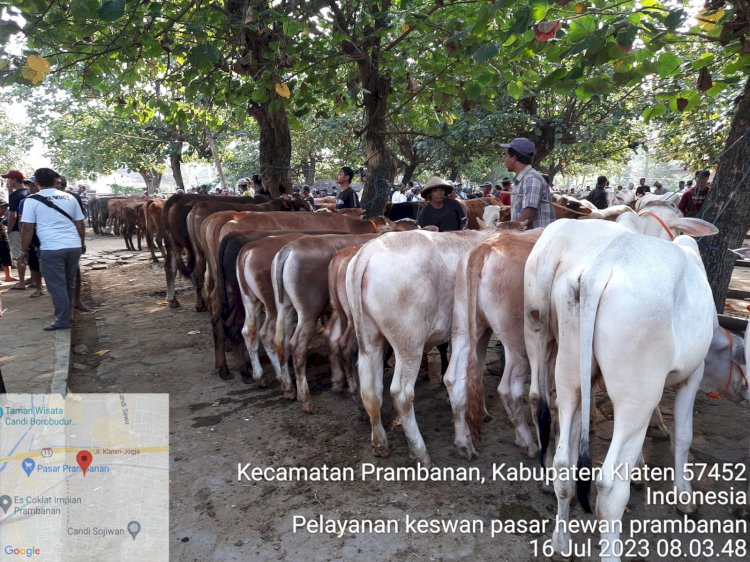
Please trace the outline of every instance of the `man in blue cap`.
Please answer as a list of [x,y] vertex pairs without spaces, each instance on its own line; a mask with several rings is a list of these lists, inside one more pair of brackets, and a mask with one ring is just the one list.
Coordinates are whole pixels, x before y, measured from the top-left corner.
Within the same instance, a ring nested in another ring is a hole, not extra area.
[[555,220],[555,215],[551,202],[551,195],[548,184],[540,173],[531,167],[535,153],[535,144],[527,138],[516,138],[507,144],[500,144],[501,147],[506,149],[505,163],[507,170],[516,173],[515,182],[511,194],[511,221],[528,221],[528,228],[545,227]]

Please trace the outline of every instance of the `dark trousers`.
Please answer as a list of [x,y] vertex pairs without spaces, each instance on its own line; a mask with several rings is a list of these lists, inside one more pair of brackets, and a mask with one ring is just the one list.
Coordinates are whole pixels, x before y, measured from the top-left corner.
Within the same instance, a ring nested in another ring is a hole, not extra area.
[[71,321],[77,270],[82,248],[69,248],[58,250],[41,250],[40,255],[41,272],[44,277],[48,291],[53,303],[55,315],[54,326],[58,328],[70,328]]

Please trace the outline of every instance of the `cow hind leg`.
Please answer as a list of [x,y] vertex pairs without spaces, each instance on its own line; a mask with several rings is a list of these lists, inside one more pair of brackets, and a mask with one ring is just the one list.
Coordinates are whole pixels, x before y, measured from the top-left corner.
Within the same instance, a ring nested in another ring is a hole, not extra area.
[[[684,491],[687,497],[692,491],[690,480],[685,477],[685,466],[688,461],[689,450],[693,436],[693,414],[695,398],[703,375],[704,365],[702,364],[688,378],[683,385],[678,388],[675,395],[674,410],[674,442],[675,464],[675,480],[674,484],[680,498]],[[687,504],[681,503],[676,507],[683,513],[687,514],[695,512],[697,508],[695,503],[691,502]]]
[[167,287],[166,294],[166,299],[169,304],[170,308],[175,308],[180,307],[180,304],[176,297],[175,284],[177,268],[177,263],[176,256],[171,252],[169,252],[165,259],[164,266]]
[[538,454],[539,450],[526,419],[523,400],[524,388],[529,372],[528,363],[525,358],[520,357],[514,352],[507,350],[504,371],[498,390],[507,413],[515,430],[515,443],[529,458],[535,458]]
[[358,362],[360,385],[360,392],[364,407],[369,417],[371,425],[371,439],[374,456],[386,457],[390,455],[390,449],[382,421],[381,413],[383,390],[383,350],[384,340],[380,336],[379,341],[365,343],[361,342]]
[[648,436],[656,439],[667,440],[671,437],[669,431],[664,421],[658,405],[652,413],[647,433]]
[[394,350],[396,359],[391,387],[391,394],[405,434],[408,442],[411,456],[424,466],[429,467],[431,462],[425,444],[418,427],[415,416],[414,405],[415,384],[421,362],[421,353],[417,352],[411,355],[400,350]]
[[[618,544],[622,518],[630,493],[630,484],[631,468],[636,466],[641,452],[650,414],[650,410],[646,406],[634,408],[625,404],[618,408],[615,401],[615,418],[612,441],[601,470],[601,477],[597,482],[597,491],[596,514],[600,523],[601,539],[609,545]],[[618,556],[602,556],[602,560],[612,562],[621,560]]]
[[[569,473],[575,463],[574,454],[577,450],[580,437],[581,425],[581,414],[579,397],[577,393],[581,387],[573,387],[568,384],[560,384],[559,380],[557,386],[558,391],[557,398],[559,421],[559,438],[553,461],[553,466],[557,475]],[[576,483],[572,478],[562,478],[556,477],[553,482],[555,494],[557,498],[557,522],[552,538],[552,545],[556,553],[568,556],[571,551],[572,537],[569,530],[570,504],[575,493]]]
[[276,332],[278,332],[278,323],[283,321],[283,332],[284,336],[282,340],[274,336],[274,343],[276,352],[279,358],[280,368],[280,376],[285,398],[292,400],[296,399],[297,396],[292,384],[292,380],[289,371],[289,362],[290,352],[289,339],[285,336],[292,333],[292,327],[296,313],[288,297],[277,311],[276,328]]
[[315,413],[316,409],[309,390],[306,377],[306,361],[308,348],[316,327],[316,318],[309,319],[305,317],[304,314],[300,314],[296,328],[290,342],[290,352],[292,356],[294,364],[297,387],[297,400],[301,402],[303,410],[308,413]]
[[[259,328],[261,317],[260,306],[258,302],[251,299],[243,294],[242,298],[246,313],[245,321],[243,325],[242,332],[246,349],[248,353],[253,374],[253,379],[257,382],[261,380],[263,373],[258,351],[259,343]],[[243,376],[243,382],[247,382]]]
[[[282,383],[282,389],[286,392],[294,393],[294,389],[291,387],[291,383],[289,380],[289,389],[283,386],[284,382],[281,375],[281,363],[275,347],[274,340],[276,321],[276,316],[268,314],[267,308],[265,317],[260,328],[259,336],[275,374],[276,379]],[[262,386],[267,386],[262,378],[257,382]],[[262,375],[262,371],[258,372]]]

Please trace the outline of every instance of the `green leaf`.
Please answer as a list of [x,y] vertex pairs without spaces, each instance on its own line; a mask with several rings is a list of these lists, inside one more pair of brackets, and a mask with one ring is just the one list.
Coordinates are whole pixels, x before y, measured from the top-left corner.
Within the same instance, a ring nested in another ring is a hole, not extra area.
[[488,86],[494,83],[496,79],[496,75],[488,71],[483,71],[477,78],[478,83],[484,86]]
[[543,20],[547,14],[549,9],[547,2],[537,0],[532,3],[532,7],[531,14],[532,21],[538,22]]
[[517,100],[522,99],[524,92],[524,88],[523,83],[519,80],[520,81],[509,82],[507,89],[509,95],[513,98]]
[[557,82],[566,77],[568,73],[567,69],[563,68],[558,68],[542,79],[542,80],[538,86],[542,89],[549,87],[553,85]]
[[705,53],[693,61],[691,65],[694,70],[699,70],[708,66],[712,64],[715,60],[715,56],[711,53]]
[[491,14],[490,5],[486,4],[479,9],[475,21],[472,27],[472,33],[475,35],[479,35],[487,29],[489,22],[491,18]]
[[664,20],[664,24],[667,29],[674,30],[678,27],[685,17],[686,15],[684,10],[678,8],[676,9],[672,9]]
[[498,47],[493,43],[487,43],[475,51],[473,55],[473,59],[478,63],[482,63],[486,62],[495,56],[498,52]]
[[464,93],[467,99],[472,100],[479,98],[481,94],[481,87],[475,82],[470,82],[465,86]]
[[531,7],[522,3],[517,9],[514,15],[514,19],[510,29],[510,33],[523,34],[529,29],[531,22]]
[[714,97],[723,91],[727,87],[726,83],[719,82],[715,82],[713,86],[705,92],[707,96]]
[[207,43],[196,45],[190,52],[189,59],[192,63],[201,68],[209,68],[219,62],[221,55],[220,51],[211,43]]
[[588,37],[596,31],[597,27],[595,18],[592,16],[585,16],[573,20],[568,28],[567,39],[572,43],[576,43]]
[[658,74],[663,77],[667,77],[674,76],[679,70],[681,62],[679,58],[674,53],[665,52],[660,54],[656,63],[656,66]]
[[99,7],[99,2],[96,0],[72,0],[70,4],[70,11],[75,21],[82,22],[97,16],[97,11]]
[[125,11],[125,0],[103,0],[97,12],[97,14],[100,20],[110,22],[114,21],[122,17]]

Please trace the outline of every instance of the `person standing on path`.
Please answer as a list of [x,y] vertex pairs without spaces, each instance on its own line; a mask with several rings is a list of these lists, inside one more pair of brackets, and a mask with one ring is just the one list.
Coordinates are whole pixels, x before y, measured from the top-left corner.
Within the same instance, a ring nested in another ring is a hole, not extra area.
[[60,175],[52,169],[40,168],[33,173],[41,192],[32,196],[25,202],[22,220],[22,250],[21,259],[25,260],[35,231],[41,243],[40,262],[41,270],[54,306],[55,318],[54,322],[43,329],[47,331],[70,328],[76,280],[76,273],[81,254],[85,252],[85,230],[83,214],[80,207],[71,194],[59,190],[55,186]]
[[16,261],[18,279],[18,283],[11,288],[11,290],[26,290],[26,263],[18,260],[21,253],[21,237],[19,221],[19,206],[22,200],[29,196],[29,191],[24,185],[25,175],[18,170],[10,170],[1,177],[7,180],[7,186],[9,194],[8,226],[8,233],[11,255],[12,260]]

